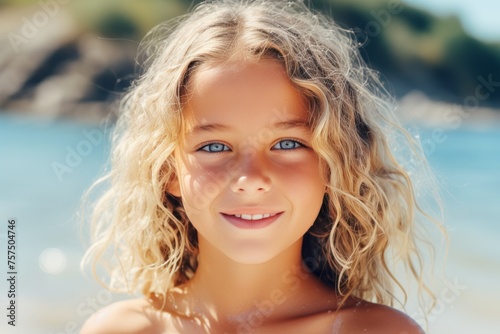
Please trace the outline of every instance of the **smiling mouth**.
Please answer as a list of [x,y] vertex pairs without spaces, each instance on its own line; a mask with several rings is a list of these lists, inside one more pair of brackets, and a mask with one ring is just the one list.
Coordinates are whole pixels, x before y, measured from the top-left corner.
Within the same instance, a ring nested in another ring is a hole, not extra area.
[[280,218],[284,212],[275,212],[277,213],[253,214],[231,214],[221,213],[224,218],[230,223],[235,226],[242,229],[258,229],[263,228],[271,224]]
[[249,214],[237,214],[231,215],[229,216],[233,216],[246,220],[262,220],[260,219],[271,217],[277,214],[278,213],[271,214],[267,214],[257,214],[253,215]]

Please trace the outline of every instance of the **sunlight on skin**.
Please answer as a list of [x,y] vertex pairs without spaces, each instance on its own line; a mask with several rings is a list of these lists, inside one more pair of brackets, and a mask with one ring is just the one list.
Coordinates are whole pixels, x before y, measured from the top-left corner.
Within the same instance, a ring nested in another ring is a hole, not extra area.
[[[189,123],[197,125],[204,123],[225,125],[229,130],[210,129],[187,135],[182,151],[176,152],[180,183],[180,195],[189,218],[200,234],[200,238],[208,241],[207,246],[212,245],[237,262],[248,263],[262,263],[271,259],[301,238],[314,221],[321,207],[325,186],[319,172],[319,159],[310,146],[310,130],[302,127],[272,130],[272,136],[260,141],[252,139],[263,129],[272,127],[271,123],[275,117],[273,110],[283,110],[289,114],[288,120],[300,119],[307,123],[308,115],[300,95],[289,81],[279,64],[268,60],[261,65],[252,64],[240,69],[228,71],[218,67],[197,71],[194,77],[194,90],[184,110]],[[220,214],[239,208],[245,213],[283,213],[279,220],[264,230],[242,231],[227,223]],[[236,167],[223,182],[214,183],[218,172],[229,164]],[[285,144],[292,145],[292,140],[299,140],[292,149],[272,149],[282,140],[290,140]],[[200,149],[207,145],[224,145],[222,152],[208,152]],[[255,207],[256,212],[244,212],[252,211],[251,207]]]

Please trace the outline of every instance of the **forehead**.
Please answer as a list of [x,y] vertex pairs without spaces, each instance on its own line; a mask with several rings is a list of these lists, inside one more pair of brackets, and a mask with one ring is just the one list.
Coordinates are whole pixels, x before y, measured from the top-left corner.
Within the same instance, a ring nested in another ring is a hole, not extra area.
[[281,64],[275,60],[267,59],[262,59],[256,62],[227,65],[220,65],[204,66],[196,70],[190,81],[189,97],[183,111],[183,117],[186,121],[188,134],[197,125],[209,123],[218,123],[225,124],[229,123],[246,122],[246,124],[263,124],[294,119],[308,120],[309,114],[305,97],[297,90],[288,77]]

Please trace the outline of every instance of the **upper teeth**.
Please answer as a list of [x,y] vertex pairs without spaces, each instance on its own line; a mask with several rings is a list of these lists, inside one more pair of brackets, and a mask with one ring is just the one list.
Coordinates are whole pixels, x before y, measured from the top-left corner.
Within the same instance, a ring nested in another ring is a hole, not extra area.
[[277,214],[258,214],[254,215],[240,214],[235,214],[236,217],[241,218],[247,220],[259,220],[263,218],[265,218],[276,215]]

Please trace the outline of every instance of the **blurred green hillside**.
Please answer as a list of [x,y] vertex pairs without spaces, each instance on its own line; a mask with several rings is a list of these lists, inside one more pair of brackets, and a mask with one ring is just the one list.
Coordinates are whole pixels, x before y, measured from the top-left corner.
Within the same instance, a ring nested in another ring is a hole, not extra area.
[[[428,12],[409,6],[398,1],[376,0],[365,1],[361,0],[326,0],[324,1],[313,1],[314,7],[332,16],[338,23],[347,28],[353,28],[359,42],[362,43],[361,52],[366,61],[385,75],[390,82],[397,95],[401,96],[413,89],[421,90],[434,99],[470,105],[477,100],[484,106],[500,106],[500,41],[494,44],[481,41],[465,33],[458,18],[454,16],[438,17]],[[476,89],[479,85],[483,86],[478,93]]]
[[[352,29],[360,45],[360,51],[367,62],[374,68],[381,72],[383,79],[390,83],[387,87],[399,97],[413,90],[420,90],[433,99],[456,103],[472,105],[477,102],[482,106],[500,107],[500,42],[495,44],[483,42],[465,33],[457,17],[438,17],[430,13],[393,0],[313,0],[309,2],[315,9],[331,16],[343,27]],[[71,1],[65,0],[66,6],[70,10],[78,24],[102,37],[114,39],[127,39],[137,42],[155,25],[185,12],[201,1],[195,0],[143,0]],[[35,6],[55,0],[5,0],[0,2],[0,8],[8,6]]]

